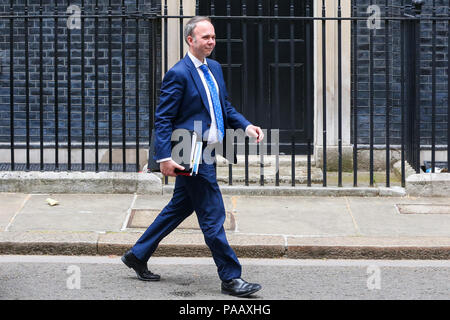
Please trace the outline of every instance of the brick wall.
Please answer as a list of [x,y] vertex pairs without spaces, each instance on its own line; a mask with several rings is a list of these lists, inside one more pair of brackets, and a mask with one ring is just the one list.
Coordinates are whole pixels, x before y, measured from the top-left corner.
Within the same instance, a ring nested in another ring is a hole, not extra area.
[[[122,139],[122,64],[126,65],[125,91],[126,129],[126,138],[129,144],[134,144],[136,133],[136,106],[135,77],[136,71],[135,20],[128,20],[123,30],[121,19],[112,19],[112,72],[113,76],[112,95],[112,127],[113,141],[119,143]],[[44,141],[50,143],[55,140],[54,41],[55,31],[53,18],[43,20],[43,123]],[[26,138],[25,47],[25,31],[23,19],[14,19],[14,130],[16,143],[24,142]],[[358,39],[358,81],[358,144],[369,144],[369,36],[365,21],[359,21],[356,31]],[[436,135],[438,144],[447,144],[447,62],[448,22],[438,22],[436,43],[437,79]],[[385,65],[384,22],[374,36],[374,124],[375,144],[383,145],[385,141]],[[40,140],[39,26],[38,19],[29,19],[29,70],[30,138],[33,143]],[[139,112],[139,134],[141,143],[146,144],[148,139],[151,111],[149,96],[149,36],[150,28],[147,21],[139,21],[139,71],[140,75]],[[422,144],[431,144],[431,22],[423,20],[421,38],[421,124]],[[108,53],[109,28],[107,20],[100,19],[98,40],[99,50],[98,60],[99,68],[99,140],[105,143],[109,141]],[[0,143],[10,142],[9,69],[9,40],[10,20],[0,19]],[[390,135],[392,144],[400,144],[401,127],[400,122],[400,22],[391,22],[389,31],[392,104]],[[68,140],[67,42],[67,19],[58,19],[58,114],[58,135],[60,144]],[[95,85],[94,64],[94,19],[85,19],[85,80],[86,142],[94,142]],[[72,143],[81,142],[81,30],[74,28],[71,32],[71,82],[72,103],[71,114],[71,127]],[[54,2],[58,3],[58,12],[64,15],[69,4],[81,6],[81,0],[73,1],[43,0],[44,14],[54,14]],[[385,0],[357,0],[358,16],[366,16],[368,4],[377,4],[384,11]],[[449,0],[435,0],[437,15],[447,15]],[[399,5],[410,0],[390,0],[393,15],[400,15]],[[14,0],[14,13],[24,14],[25,0]],[[30,14],[39,14],[39,0],[28,0]],[[136,12],[136,1],[125,0],[126,12]],[[85,1],[85,14],[93,14],[95,1]],[[140,0],[139,11],[148,11],[152,0]],[[120,14],[122,1],[112,0],[113,13]],[[108,0],[99,0],[99,13],[107,13]],[[0,5],[0,14],[9,13],[9,1],[4,0]],[[422,14],[430,14],[433,0],[426,0]],[[122,29],[126,35],[126,46],[122,48]],[[122,50],[125,50],[125,61],[122,61]]]
[[[136,142],[136,72],[139,72],[139,129],[140,142],[148,144],[150,103],[149,94],[149,72],[149,55],[151,51],[149,39],[151,28],[148,21],[139,20],[139,69],[136,64],[136,19],[127,19],[124,27],[121,18],[113,18],[112,23],[112,102],[112,130],[113,142],[122,141],[122,95],[122,81],[125,81],[126,139],[131,144]],[[56,32],[58,42],[57,53],[58,63],[58,139],[62,144],[68,140],[68,34],[67,19],[59,18],[56,31],[54,18],[45,18],[43,22],[43,51],[42,55],[43,67],[43,134],[45,142],[55,142],[55,86],[54,41]],[[84,37],[85,60],[81,62],[81,29],[70,29],[71,51],[71,139],[74,144],[81,142],[82,114],[81,65],[84,62],[85,76],[85,128],[86,142],[95,142],[95,65],[94,48],[95,34],[93,18],[85,18]],[[16,144],[26,140],[25,35],[24,19],[14,19],[14,134]],[[30,136],[31,142],[38,142],[40,138],[40,31],[38,19],[29,19],[28,30]],[[109,25],[107,19],[99,19],[98,36],[98,75],[99,141],[105,143],[109,141],[109,110],[110,106],[108,77],[109,63]],[[10,142],[10,67],[10,19],[0,19],[0,56],[1,62],[0,85],[0,142],[6,143]],[[43,14],[54,15],[56,2],[59,15],[64,15],[69,5],[77,5],[81,8],[81,0],[73,1],[42,0]],[[136,2],[139,2],[139,11],[149,12],[152,0],[124,0],[126,12],[136,12]],[[30,15],[39,14],[39,0],[28,0],[28,11]],[[14,13],[24,15],[26,0],[14,0]],[[108,0],[98,0],[100,15],[106,15],[108,11]],[[112,0],[112,14],[121,14],[122,1]],[[94,14],[95,1],[85,1],[85,15]],[[11,2],[5,0],[0,5],[0,14],[9,14]],[[126,78],[122,80],[122,67],[125,63]],[[125,32],[125,48],[122,44],[122,32]],[[125,62],[121,57],[125,50]]]
[[[447,145],[447,103],[448,94],[447,85],[448,49],[448,25],[446,21],[437,22],[436,53],[436,144]],[[357,84],[358,92],[357,108],[358,112],[358,144],[369,144],[369,30],[365,21],[359,21],[357,30],[352,30],[358,36],[358,50],[357,54],[358,72]],[[432,73],[432,21],[421,21],[421,68],[420,87],[421,101],[420,105],[421,113],[421,145],[431,145]],[[374,144],[385,145],[386,122],[385,77],[386,66],[385,61],[385,36],[384,21],[381,21],[381,29],[377,30],[373,37],[374,63],[373,77],[374,81]],[[400,50],[400,22],[390,21],[389,26],[389,38],[390,50],[389,54],[391,90],[392,94],[392,106],[390,134],[392,144],[400,144],[401,140],[400,67],[401,63]],[[435,2],[437,16],[447,16],[449,0],[425,0],[422,15],[431,15],[433,2]],[[367,16],[366,10],[371,3],[379,6],[384,17],[386,0],[357,0],[358,16]],[[389,4],[392,8],[391,15],[400,17],[402,4],[410,4],[411,0],[389,0]]]

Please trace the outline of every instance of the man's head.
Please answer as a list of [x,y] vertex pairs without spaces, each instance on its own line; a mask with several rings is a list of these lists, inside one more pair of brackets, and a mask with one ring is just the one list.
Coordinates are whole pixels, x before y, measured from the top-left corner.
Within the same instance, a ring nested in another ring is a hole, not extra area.
[[188,21],[184,29],[184,35],[186,43],[189,45],[189,49],[193,55],[197,57],[199,60],[203,61],[204,58],[209,56],[213,50],[215,46],[216,42],[214,26],[212,25],[211,21],[208,17],[200,16],[196,16]]

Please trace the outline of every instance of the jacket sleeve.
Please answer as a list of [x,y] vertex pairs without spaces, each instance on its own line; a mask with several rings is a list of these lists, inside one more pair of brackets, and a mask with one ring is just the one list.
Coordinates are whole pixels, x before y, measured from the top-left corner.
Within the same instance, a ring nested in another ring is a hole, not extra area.
[[180,76],[172,69],[165,74],[162,82],[160,96],[160,101],[155,113],[155,152],[154,159],[158,160],[171,157],[171,138],[173,130],[173,124],[177,115],[182,100],[184,89],[184,84]]

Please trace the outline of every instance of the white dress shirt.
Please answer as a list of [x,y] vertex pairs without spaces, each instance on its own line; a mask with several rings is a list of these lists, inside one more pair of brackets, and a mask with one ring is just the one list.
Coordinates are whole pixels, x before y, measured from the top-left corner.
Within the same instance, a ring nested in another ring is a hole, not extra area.
[[[211,144],[219,142],[218,139],[218,131],[216,122],[215,113],[211,97],[210,91],[208,86],[203,72],[199,67],[204,64],[207,66],[207,61],[205,58],[203,62],[198,59],[188,51],[188,55],[192,61],[201,79],[207,95],[208,105],[209,103],[209,109],[211,117],[211,125],[209,129],[209,133],[207,143]],[[208,71],[215,84],[218,95],[220,97],[219,87],[216,80],[211,72],[208,67]]]

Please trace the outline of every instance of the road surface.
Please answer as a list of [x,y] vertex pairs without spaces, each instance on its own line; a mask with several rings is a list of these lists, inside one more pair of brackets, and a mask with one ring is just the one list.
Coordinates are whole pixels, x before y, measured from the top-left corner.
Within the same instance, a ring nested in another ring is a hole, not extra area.
[[[117,256],[110,257],[88,256],[84,257],[66,256],[5,256],[0,256],[0,299],[112,299],[187,299],[192,300],[239,299],[221,294],[219,281],[213,260],[208,258],[152,258],[149,262],[149,268],[152,272],[161,274],[161,282],[145,282],[137,280],[133,271],[125,266]],[[260,283],[264,288],[255,295],[253,300],[355,299],[450,299],[450,261],[398,261],[376,260],[298,260],[276,259],[240,259],[243,266],[243,278],[248,281]]]

